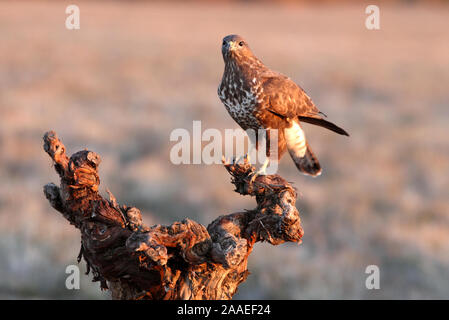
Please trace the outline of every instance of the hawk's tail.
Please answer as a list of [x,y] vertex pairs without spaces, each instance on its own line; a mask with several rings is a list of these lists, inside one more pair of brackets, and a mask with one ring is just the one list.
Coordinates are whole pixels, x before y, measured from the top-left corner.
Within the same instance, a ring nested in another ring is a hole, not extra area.
[[343,129],[339,127],[333,123],[328,121],[321,118],[316,117],[298,116],[298,119],[301,121],[320,126],[335,132],[341,135],[344,135],[349,136],[349,134]]
[[307,174],[313,176],[318,176],[321,174],[322,170],[320,164],[318,160],[310,148],[310,147],[307,142],[306,144],[307,148],[305,155],[302,157],[297,158],[292,156],[292,158],[294,161],[296,166],[302,173]]
[[302,173],[313,176],[317,176],[321,174],[321,167],[318,160],[311,150],[311,149],[307,142],[303,131],[301,127],[298,122],[294,122],[290,128],[286,128],[284,132],[287,148],[296,166]]

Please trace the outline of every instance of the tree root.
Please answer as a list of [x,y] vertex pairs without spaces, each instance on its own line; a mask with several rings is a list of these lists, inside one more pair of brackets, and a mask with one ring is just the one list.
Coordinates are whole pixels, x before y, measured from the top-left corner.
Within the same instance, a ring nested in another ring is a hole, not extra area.
[[273,245],[289,242],[301,243],[303,232],[298,211],[295,206],[297,192],[288,182],[278,175],[258,176],[253,183],[249,183],[255,167],[248,163],[223,163],[232,177],[232,181],[238,193],[255,197],[257,202],[256,209],[220,216],[206,227],[189,219],[174,223],[169,226],[157,225],[149,227],[144,224],[139,209],[118,204],[114,196],[109,192],[109,200],[103,198],[98,191],[99,181],[98,168],[101,161],[99,155],[91,151],[79,151],[68,158],[65,147],[54,131],[44,134],[44,149],[52,159],[60,179],[60,186],[51,183],[44,186],[44,193],[50,204],[81,232],[81,248],[78,260],[84,259],[93,275],[93,281],[100,281],[102,289],[110,289],[113,299],[182,299],[186,300],[201,299],[231,299],[238,287],[248,277],[247,262],[255,242],[266,241]]

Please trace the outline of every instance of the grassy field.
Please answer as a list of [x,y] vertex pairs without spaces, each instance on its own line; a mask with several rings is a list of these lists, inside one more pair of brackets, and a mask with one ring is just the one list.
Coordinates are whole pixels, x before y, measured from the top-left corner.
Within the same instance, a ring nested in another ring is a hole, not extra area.
[[[64,286],[66,265],[75,264],[79,248],[79,233],[49,206],[42,193],[42,185],[58,179],[48,157],[42,150],[42,136],[46,130],[56,130],[71,153],[86,147],[101,154],[101,191],[108,187],[121,203],[139,207],[144,211],[147,224],[168,223],[188,217],[206,224],[219,215],[254,207],[255,201],[235,194],[225,169],[219,165],[174,165],[169,161],[170,133],[175,128],[191,129],[193,120],[201,120],[203,128],[237,128],[215,93],[223,70],[220,48],[222,36],[237,32],[246,38],[255,53],[269,66],[288,75],[303,87],[322,111],[352,134],[349,139],[315,127],[305,125],[307,136],[324,169],[322,176],[314,179],[300,175],[287,155],[283,160],[279,173],[295,184],[300,194],[298,204],[305,231],[302,246],[257,244],[249,263],[250,276],[235,298],[293,299],[324,298],[336,299],[449,298],[449,41],[449,6],[381,6],[381,31],[370,31],[365,28],[365,4],[312,6],[236,4],[151,4],[143,2],[79,2],[82,29],[71,32],[65,28],[65,2],[0,2],[0,298],[108,298],[89,277],[82,276],[81,290],[67,291]],[[381,290],[366,290],[365,285],[365,267],[372,264],[380,266]]]

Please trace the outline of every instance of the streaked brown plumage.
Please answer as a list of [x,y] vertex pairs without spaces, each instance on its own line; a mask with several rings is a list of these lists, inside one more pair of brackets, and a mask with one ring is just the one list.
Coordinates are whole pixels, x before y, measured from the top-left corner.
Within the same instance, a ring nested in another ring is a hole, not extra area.
[[289,78],[266,67],[252,52],[247,43],[240,35],[230,35],[223,38],[222,50],[225,66],[223,77],[218,89],[218,95],[231,116],[244,130],[251,129],[255,130],[262,129],[267,129],[269,138],[270,129],[278,129],[278,160],[288,150],[298,169],[305,174],[316,176],[321,173],[321,167],[306,140],[300,122],[305,122],[321,126],[340,134],[349,136],[346,131],[332,123],[323,119],[324,114],[318,110],[312,101],[302,89]]

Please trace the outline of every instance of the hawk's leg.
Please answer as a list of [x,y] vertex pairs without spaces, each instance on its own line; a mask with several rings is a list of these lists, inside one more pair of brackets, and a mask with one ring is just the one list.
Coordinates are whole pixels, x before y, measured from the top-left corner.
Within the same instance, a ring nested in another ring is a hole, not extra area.
[[252,150],[253,152],[254,146],[251,142],[249,145],[249,146],[248,150],[246,154],[242,156],[238,156],[234,161],[236,164],[242,160],[243,158],[244,162],[245,163],[250,163],[250,157]]
[[234,161],[235,165],[236,164],[242,160],[243,159],[245,164],[245,162],[248,162],[250,161],[250,156],[248,152],[247,154],[240,156],[237,157]]
[[267,157],[264,162],[260,169],[256,172],[255,172],[251,178],[250,183],[253,183],[255,180],[257,176],[262,175],[266,175],[266,169],[268,166],[269,162],[269,158]]

